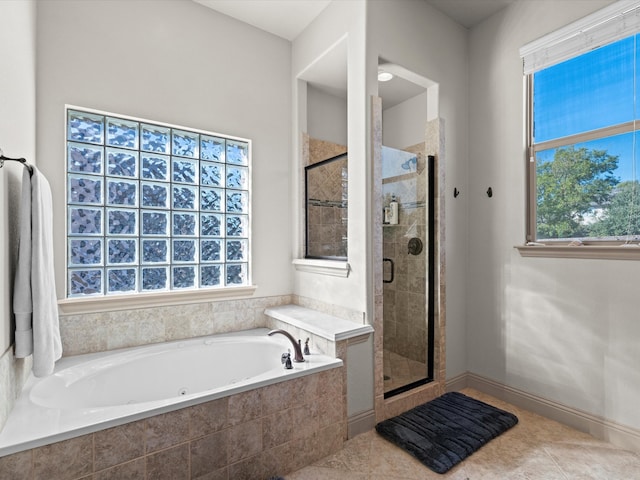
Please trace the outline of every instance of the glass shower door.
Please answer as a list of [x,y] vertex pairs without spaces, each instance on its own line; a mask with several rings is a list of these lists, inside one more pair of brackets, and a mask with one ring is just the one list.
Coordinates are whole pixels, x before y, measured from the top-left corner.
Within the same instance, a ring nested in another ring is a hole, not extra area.
[[423,152],[410,152],[382,146],[383,238],[383,333],[384,385],[385,397],[400,393],[430,380],[429,362],[432,357],[429,346],[429,275],[429,204],[428,200],[430,163]]

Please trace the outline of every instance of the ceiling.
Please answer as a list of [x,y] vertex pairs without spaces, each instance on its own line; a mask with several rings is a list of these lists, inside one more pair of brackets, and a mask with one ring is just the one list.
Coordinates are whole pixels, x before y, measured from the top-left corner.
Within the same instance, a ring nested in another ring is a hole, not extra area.
[[[224,14],[285,39],[292,42],[333,0],[192,0],[198,3]],[[298,76],[317,88],[336,96],[346,98],[347,86],[347,52],[346,41],[342,41],[331,49]],[[466,28],[470,28],[517,0],[423,0],[439,10]],[[430,82],[425,78],[412,78],[410,73],[396,65],[391,67],[396,75],[393,80],[379,84],[379,93],[383,100],[383,108],[388,108],[424,92]]]
[[[333,0],[192,0],[203,5],[290,41],[294,40]],[[517,0],[424,0],[466,28],[470,28]]]
[[471,28],[494,14],[518,0],[425,0],[425,1],[444,13],[458,23],[467,28]]
[[290,41],[296,38],[333,0],[192,0],[207,7]]
[[436,85],[434,82],[403,67],[383,59],[379,57],[378,69],[395,75],[390,81],[382,82],[378,81],[378,94],[382,100],[382,109],[385,110],[416,96],[424,93],[427,88]]

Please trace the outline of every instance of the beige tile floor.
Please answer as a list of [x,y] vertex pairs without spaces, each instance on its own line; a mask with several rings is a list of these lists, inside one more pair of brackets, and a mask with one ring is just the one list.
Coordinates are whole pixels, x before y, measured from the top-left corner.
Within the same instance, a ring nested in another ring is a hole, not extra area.
[[400,355],[385,348],[383,358],[384,382],[384,391],[387,392],[399,387],[404,386],[418,380],[425,379],[427,372],[426,364],[415,361]]
[[556,422],[511,405],[471,389],[464,389],[463,393],[516,414],[520,420],[516,426],[490,442],[444,475],[433,472],[402,450],[380,437],[372,430],[347,441],[342,450],[313,464],[286,476],[286,480],[428,480],[432,479],[453,480],[485,480],[489,479],[528,480],[584,480],[588,479],[609,480],[631,480],[640,479],[640,454],[620,449]]

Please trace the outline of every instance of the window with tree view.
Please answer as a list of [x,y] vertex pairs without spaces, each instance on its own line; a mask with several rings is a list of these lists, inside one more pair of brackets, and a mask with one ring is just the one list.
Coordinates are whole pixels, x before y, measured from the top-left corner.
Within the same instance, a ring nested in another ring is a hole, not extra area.
[[637,177],[638,159],[638,109],[636,103],[640,86],[638,79],[638,35],[633,35],[535,72],[529,76],[532,113],[530,139],[532,169],[530,177],[531,203],[529,240],[542,241],[572,240],[579,239],[587,242],[627,242],[640,240],[640,190]]
[[249,225],[250,141],[143,120],[79,109],[67,109],[67,296],[72,297],[249,285]]

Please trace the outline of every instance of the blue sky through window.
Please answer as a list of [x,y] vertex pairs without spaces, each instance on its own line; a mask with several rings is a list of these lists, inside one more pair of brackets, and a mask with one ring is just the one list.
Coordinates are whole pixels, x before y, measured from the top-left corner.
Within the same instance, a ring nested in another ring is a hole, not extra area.
[[[534,73],[534,142],[538,143],[638,120],[638,114],[635,104],[639,85],[636,69],[640,55],[636,48],[638,34],[597,49],[564,62]],[[621,181],[632,180],[634,172],[633,165],[634,135],[629,133],[577,144],[576,148],[583,147],[606,150],[610,154],[619,156],[618,168],[615,173]],[[537,162],[552,161],[556,149],[538,152]]]

